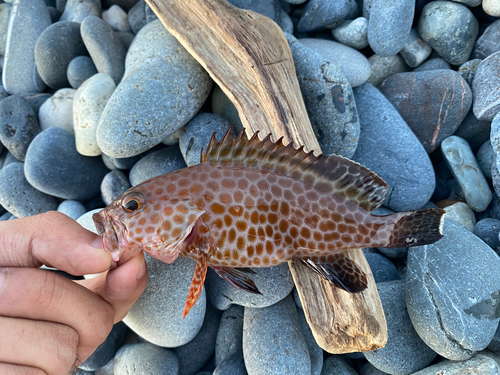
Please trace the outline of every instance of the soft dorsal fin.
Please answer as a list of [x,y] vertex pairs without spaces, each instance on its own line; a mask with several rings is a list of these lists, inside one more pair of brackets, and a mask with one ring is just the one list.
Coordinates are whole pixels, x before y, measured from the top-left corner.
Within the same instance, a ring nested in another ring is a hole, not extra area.
[[325,193],[337,193],[370,212],[380,207],[388,190],[388,186],[379,176],[357,163],[346,158],[337,155],[323,156],[314,156],[312,151],[308,153],[304,152],[302,147],[295,149],[292,142],[285,146],[282,141],[283,137],[274,142],[270,140],[271,133],[261,141],[257,138],[258,131],[248,140],[244,137],[244,129],[234,140],[229,129],[220,143],[213,134],[205,152],[201,154],[200,162],[229,163],[240,166],[262,170],[299,179]]

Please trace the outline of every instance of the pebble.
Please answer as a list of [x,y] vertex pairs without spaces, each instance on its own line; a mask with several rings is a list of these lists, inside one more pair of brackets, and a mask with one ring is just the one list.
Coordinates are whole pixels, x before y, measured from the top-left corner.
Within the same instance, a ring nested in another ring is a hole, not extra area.
[[487,121],[491,121],[497,114],[500,110],[500,101],[499,97],[500,89],[500,77],[497,76],[500,68],[500,52],[496,52],[485,59],[478,65],[472,85],[472,90],[474,97],[473,112],[478,120]]
[[206,307],[206,299],[205,288],[203,288],[197,301],[184,320],[182,315],[194,272],[196,263],[192,260],[179,257],[171,264],[161,262],[145,254],[149,275],[149,282],[145,291],[133,306],[123,321],[131,329],[144,339],[156,345],[171,348],[181,346],[191,341],[201,329],[204,319]]
[[171,146],[160,150],[153,151],[138,161],[132,168],[129,175],[130,182],[133,187],[151,178],[158,176],[177,170],[187,167],[184,160],[178,146]]
[[311,368],[310,355],[300,325],[293,297],[290,296],[273,305],[263,308],[246,307],[244,315],[243,340],[243,353],[248,373],[253,375],[294,374],[311,374]]
[[215,346],[215,364],[218,368],[223,362],[232,356],[239,353],[242,355],[242,347],[243,325],[244,307],[237,305],[231,305],[228,309],[223,312],[218,329]]
[[446,219],[451,220],[458,224],[472,233],[476,224],[476,220],[474,212],[466,203],[462,202],[458,202],[444,208],[446,212]]
[[407,41],[404,46],[400,51],[401,56],[403,57],[408,66],[414,68],[420,65],[431,55],[432,49],[427,43],[422,40],[418,34],[417,30],[415,28],[411,30]]
[[379,283],[396,280],[400,279],[396,266],[388,259],[384,256],[380,254],[374,253],[365,253],[366,260],[367,260],[373,274],[375,282],[378,284]]
[[290,17],[286,11],[282,8],[280,10],[279,17],[276,23],[280,26],[284,33],[288,33],[292,34],[294,30],[294,26],[292,21]]
[[109,75],[102,73],[98,73],[87,80],[80,86],[74,95],[73,104],[73,122],[77,152],[85,156],[97,156],[102,153],[97,143],[96,132],[101,116],[106,104],[113,93],[116,87],[114,80]]
[[459,74],[451,70],[435,70],[431,71],[400,73],[390,77],[381,84],[380,90],[395,107],[423,145],[426,151],[430,153],[436,150],[444,139],[453,134],[467,114],[472,104],[472,94],[468,85]]
[[354,0],[310,0],[304,7],[302,16],[299,21],[297,28],[299,32],[304,33],[324,29],[333,29],[349,16],[351,8],[351,3]]
[[[242,352],[236,353],[232,355],[225,360],[217,366],[213,373],[207,371],[206,375],[246,375],[248,374],[246,369],[244,360]],[[196,375],[202,374],[201,372]]]
[[57,127],[65,130],[70,133],[74,134],[73,115],[73,101],[76,90],[68,88],[64,88],[57,91],[41,105],[38,114],[40,126],[43,131],[52,127]]
[[213,270],[209,269],[207,275],[205,284],[207,292],[207,297],[211,304],[221,310],[226,310],[233,304],[249,307],[261,308],[275,304],[285,298],[292,290],[294,286],[293,280],[289,270],[288,265],[285,263],[274,267],[251,269],[256,273],[250,275],[259,290],[263,294],[253,294],[240,289],[236,289],[216,274]]
[[492,174],[491,172],[493,163],[496,163],[496,159],[490,139],[481,146],[477,152],[476,157],[477,162],[484,176],[490,180],[492,179]]
[[490,139],[491,125],[491,121],[481,121],[477,119],[471,109],[455,132],[454,135],[458,136],[465,139],[469,144],[472,150],[477,150],[482,144]]
[[482,34],[477,40],[474,46],[471,58],[475,59],[483,59],[496,52],[500,51],[500,42],[499,38],[500,34],[500,20],[496,20],[487,27]]
[[3,167],[4,165],[4,167],[13,162],[22,162],[22,161],[16,158],[8,151],[7,151],[4,162]]
[[38,72],[35,61],[35,45],[38,38],[42,32],[52,23],[44,0],[32,0],[30,1],[16,1],[12,7],[7,33],[6,41],[5,59],[3,67],[2,81],[4,89],[10,94],[21,95],[27,93],[44,92],[45,86]]
[[468,60],[473,48],[479,29],[478,22],[472,13],[465,5],[449,1],[434,1],[427,4],[423,9],[418,24],[418,32],[421,38],[426,42],[444,59],[450,64],[458,66],[464,63]]
[[[493,337],[491,342],[490,343],[487,348],[492,351],[495,352],[500,352],[500,326],[499,326]],[[495,353],[498,354],[500,353]]]
[[148,4],[145,5],[145,9],[146,19],[147,23],[151,23],[152,22],[158,20],[158,18],[157,16],[152,10],[149,6]]
[[447,138],[442,142],[441,147],[442,153],[454,177],[460,186],[464,197],[467,203],[474,211],[479,212],[485,211],[492,199],[492,193],[487,181],[482,173],[480,168],[467,142],[461,138],[456,136],[452,136]]
[[359,370],[359,374],[362,375],[387,375],[387,373],[379,370],[371,364],[372,363],[366,362]]
[[147,24],[145,10],[145,4],[144,0],[140,0],[128,11],[128,21],[131,28],[134,34],[137,34],[140,30],[143,27]]
[[177,357],[170,350],[148,343],[137,343],[123,346],[116,354],[114,358],[114,375],[127,375],[131,374],[138,375],[156,374],[169,375],[179,375],[179,363]]
[[332,355],[325,360],[323,366],[322,370],[321,375],[356,375],[358,374],[343,356],[337,355]]
[[458,72],[466,81],[469,85],[471,87],[474,78],[478,67],[482,60],[478,59],[474,59],[466,62],[459,67]]
[[107,364],[94,372],[95,375],[114,375],[114,356]]
[[311,375],[321,375],[323,366],[323,360],[324,354],[323,350],[317,343],[306,319],[304,312],[299,308],[297,308],[297,312],[301,329],[306,343],[308,348],[311,364]]
[[402,57],[399,55],[387,56],[382,56],[375,54],[368,59],[370,64],[371,68],[370,78],[366,81],[372,85],[377,86],[383,82],[386,79],[395,74],[405,72],[409,70],[409,68]]
[[117,30],[116,35],[126,50],[128,50],[132,43],[135,38],[135,35],[130,32],[118,31]]
[[485,218],[478,221],[473,229],[473,233],[481,239],[487,244],[494,250],[498,253],[500,252],[500,241],[499,237],[500,229],[500,220],[492,218]]
[[239,134],[244,128],[239,116],[238,112],[236,108],[219,86],[215,85],[214,89],[212,93],[211,106],[212,113],[223,117],[234,127],[235,133]]
[[67,71],[67,78],[69,83],[74,89],[78,89],[85,81],[98,72],[91,58],[87,56],[77,56],[69,63]]
[[482,5],[484,11],[489,15],[495,17],[500,17],[500,4],[495,0],[483,0]]
[[0,101],[0,142],[11,152],[13,156],[22,161],[24,161],[30,143],[41,130],[36,114],[28,102],[23,98],[15,94]]
[[108,9],[102,12],[101,17],[105,21],[110,25],[113,30],[118,31],[130,32],[131,30],[130,25],[128,21],[128,16],[126,12],[122,8],[117,5],[113,5]]
[[453,360],[468,360],[475,352],[486,348],[498,327],[499,318],[495,306],[499,303],[500,289],[500,258],[493,250],[476,236],[452,221],[444,219],[444,238],[433,244],[409,249],[406,282],[406,304],[414,327],[426,344],[443,357]]
[[[127,63],[125,76],[110,99],[102,115],[97,132],[99,148],[109,156],[123,158],[137,155],[160,143],[164,138],[184,126],[198,111],[207,98],[211,88],[211,80],[208,74],[165,28],[160,21],[154,21],[140,30],[127,54]],[[134,118],[134,123],[129,122],[129,118]]]
[[[100,0],[69,0],[63,2],[64,10],[60,18],[60,21],[70,21],[80,23],[82,23],[85,18],[92,16],[100,17],[102,8]],[[58,10],[60,10],[58,6]]]
[[115,169],[105,175],[102,181],[101,186],[101,190],[102,198],[105,204],[108,205],[114,201],[122,194],[126,191],[131,188],[129,180],[125,174],[121,170]]
[[[354,90],[355,101],[360,119],[361,131],[357,149],[353,159],[379,175],[390,187],[385,200],[384,205],[395,211],[405,211],[418,209],[428,202],[435,188],[435,174],[429,158],[422,145],[391,103],[385,98],[381,92],[369,84],[365,84]],[[398,159],[398,164],[392,161]],[[388,160],[387,155],[393,156]]]
[[278,20],[280,11],[280,4],[279,0],[256,0],[229,0],[228,2],[233,5],[239,8],[244,9],[250,10],[265,16],[276,22]]
[[89,16],[81,22],[81,34],[83,41],[98,72],[108,74],[118,85],[124,73],[126,51],[123,45],[110,26],[105,21],[98,17],[94,16]]
[[362,49],[368,46],[368,21],[365,17],[360,17],[353,20],[343,21],[338,27],[332,30],[332,34],[335,40],[343,44],[356,49]]
[[[229,122],[222,117],[218,115],[210,113],[199,113],[190,120],[179,132],[179,147],[187,166],[193,166],[200,163],[200,153],[202,149],[205,151],[213,134],[216,133],[216,139],[220,142],[231,126]],[[234,131],[232,131],[232,136],[235,137]]]
[[463,361],[452,361],[446,360],[428,367],[411,375],[425,375],[448,374],[452,375],[457,374],[471,374],[492,375],[496,375],[500,373],[500,367],[498,363],[484,355],[476,354],[471,359]]
[[80,155],[76,150],[74,136],[70,133],[58,127],[51,127],[37,135],[31,143],[26,155],[25,166],[26,177],[30,184],[42,192],[64,199],[86,200],[100,193],[100,184],[107,170],[100,158],[91,158]]
[[4,57],[6,50],[6,42],[7,38],[8,24],[12,6],[9,4],[2,3],[1,5],[0,3],[0,55]]
[[59,13],[55,7],[51,6],[47,6],[47,9],[49,13],[51,20],[52,23],[58,22],[60,18],[61,14]]
[[140,158],[140,156],[133,156],[135,157],[125,158],[110,158],[108,157],[113,165],[113,166],[114,167],[109,169],[114,169],[116,168],[124,170],[130,170],[136,163]]
[[413,72],[417,72],[433,70],[448,69],[452,68],[448,62],[441,58],[433,58],[426,61],[422,64],[413,70]]
[[22,96],[25,98],[32,107],[36,114],[39,114],[39,110],[42,104],[53,95],[46,93],[33,93],[31,94],[26,94]]
[[46,85],[53,89],[61,89],[69,86],[69,82],[67,76],[67,70],[70,63],[75,57],[88,54],[80,34],[80,24],[75,22],[65,21],[61,21],[53,24],[46,28],[39,37],[35,45],[35,61],[39,74]]
[[86,209],[84,205],[78,201],[74,200],[65,200],[61,202],[57,208],[57,212],[58,211],[65,214],[75,220],[76,220],[84,214],[85,214],[87,210]]
[[298,80],[312,127],[317,138],[323,154],[327,155],[334,154],[343,156],[350,159],[356,150],[359,137],[360,129],[359,120],[352,90],[345,75],[333,64],[317,53],[306,47],[291,35],[287,33],[286,37],[291,48]]
[[135,5],[138,0],[105,0],[105,3],[110,7],[114,5],[116,5],[120,7],[126,11],[129,11]]
[[57,199],[34,188],[27,180],[25,176],[23,163],[18,162],[14,162],[4,167],[0,170],[0,205],[12,214],[18,217],[25,217],[34,215],[56,209],[58,204]]

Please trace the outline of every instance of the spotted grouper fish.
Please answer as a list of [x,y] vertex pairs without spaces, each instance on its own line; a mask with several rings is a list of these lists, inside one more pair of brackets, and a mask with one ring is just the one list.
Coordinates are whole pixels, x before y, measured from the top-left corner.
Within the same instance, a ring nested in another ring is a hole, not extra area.
[[423,245],[435,242],[442,237],[441,228],[444,211],[440,209],[425,209],[382,216],[372,215],[372,211],[381,206],[389,186],[378,176],[361,165],[340,156],[316,156],[290,144],[284,146],[281,139],[272,143],[269,135],[260,142],[256,133],[247,141],[242,131],[235,140],[228,131],[220,143],[213,135],[202,158],[200,164],[150,179],[128,190],[106,208],[92,217],[98,231],[103,237],[105,250],[111,252],[115,262],[122,263],[142,250],[163,262],[170,263],[180,256],[196,260],[195,272],[184,310],[184,318],[196,301],[202,289],[208,266],[233,286],[254,293],[260,293],[251,277],[251,268],[275,266],[293,259],[297,259],[325,279],[348,292],[359,292],[367,287],[367,275],[345,254],[345,250],[369,247],[397,247]]

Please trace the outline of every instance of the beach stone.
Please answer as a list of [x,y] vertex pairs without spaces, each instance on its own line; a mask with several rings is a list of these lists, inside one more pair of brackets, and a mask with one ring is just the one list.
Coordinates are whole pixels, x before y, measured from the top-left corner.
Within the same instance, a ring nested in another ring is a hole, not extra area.
[[39,112],[39,110],[42,104],[53,95],[46,93],[31,93],[33,94],[28,94],[22,95],[31,106],[37,115]]
[[390,0],[371,0],[370,21],[368,24],[368,41],[370,46],[375,53],[382,56],[392,56],[399,52],[405,45],[409,37],[415,10],[415,2],[411,0],[407,0],[394,2]]
[[135,38],[135,35],[132,33],[130,32],[118,31],[114,33],[116,34],[116,35],[126,50],[128,50],[130,47],[132,43]]
[[115,169],[116,168],[124,170],[128,170],[132,168],[140,158],[140,156],[133,156],[135,157],[125,158],[108,158],[110,159],[112,164],[113,164],[113,168],[109,168],[111,169]]
[[458,224],[472,233],[476,224],[476,220],[474,212],[466,203],[462,202],[458,202],[443,208],[446,212],[446,219],[451,220]]
[[478,120],[489,121],[493,119],[500,110],[500,101],[499,97],[500,89],[500,77],[497,76],[500,69],[500,50],[486,58],[478,65],[472,85],[472,90],[474,97],[473,112]]
[[301,329],[306,343],[308,348],[311,364],[311,375],[319,375],[322,373],[323,363],[323,356],[324,358],[323,350],[317,343],[315,339],[307,321],[304,313],[302,309],[297,308],[297,312]]
[[137,34],[141,28],[147,24],[145,10],[145,4],[144,0],[140,0],[128,11],[128,21],[131,28],[134,34]]
[[78,89],[85,81],[98,72],[91,58],[87,56],[77,56],[69,63],[67,71],[67,78],[69,83],[74,89]]
[[500,241],[499,237],[500,229],[500,220],[495,219],[491,218],[485,218],[478,221],[473,229],[473,233],[481,239],[498,253],[499,253],[500,249]]
[[11,5],[11,4],[2,3],[1,5],[0,3],[0,55],[4,56],[6,51],[6,42],[7,38],[8,24],[12,6]]
[[500,17],[500,5],[497,1],[493,0],[483,0],[482,5],[484,11],[489,15],[495,17]]
[[145,5],[145,9],[146,19],[147,23],[150,23],[154,21],[158,20],[158,18],[157,16],[152,10],[148,4]]
[[358,49],[362,49],[368,46],[368,38],[367,34],[368,30],[368,20],[363,17],[359,17],[354,20],[350,20],[341,22],[338,27],[332,30],[332,34],[336,41],[353,48]]
[[52,6],[48,6],[47,9],[49,13],[50,19],[51,17],[51,22],[54,23],[59,21],[61,14],[58,12],[56,8]]
[[86,156],[97,156],[102,153],[97,143],[97,136],[96,138],[97,129],[101,116],[106,104],[113,93],[116,87],[114,80],[108,74],[98,73],[87,80],[80,86],[74,95],[73,104],[73,123],[76,143],[76,147],[79,153]]
[[500,197],[500,171],[499,171],[496,163],[495,162],[492,166],[491,172],[492,176],[492,183],[495,194],[494,197]]
[[[213,373],[207,372],[206,375],[247,375],[245,364],[242,351],[232,355],[223,361],[220,365],[216,367]],[[201,372],[196,375],[202,374]]]
[[300,325],[295,305],[291,296],[273,305],[263,308],[246,307],[244,315],[243,340],[243,353],[248,373],[253,375],[270,374],[311,374],[311,365],[308,350]]
[[4,207],[9,212],[18,217],[25,217],[34,215],[56,209],[58,204],[57,199],[34,188],[27,180],[25,176],[23,163],[18,162],[14,162],[4,167],[0,170],[0,205]]
[[87,210],[86,209],[84,205],[78,201],[74,200],[65,200],[61,202],[57,208],[57,211],[61,212],[75,220],[76,220],[84,214],[85,214]]
[[233,304],[249,307],[261,308],[272,305],[280,301],[284,298],[292,291],[294,284],[287,264],[285,263],[274,267],[264,268],[256,268],[252,269],[255,273],[250,275],[262,295],[250,293],[240,289],[236,289],[216,274],[210,267],[208,271],[205,284],[207,292],[207,297],[210,303],[220,310],[226,310]]
[[365,256],[371,269],[376,283],[379,283],[396,280],[400,279],[396,266],[388,259],[384,256],[380,254],[374,253],[365,253]]
[[74,136],[70,133],[58,127],[52,127],[39,133],[31,143],[26,155],[25,166],[26,177],[30,184],[41,191],[54,196],[65,199],[85,200],[97,195],[100,190],[100,184],[107,170],[100,158],[91,158],[80,155],[76,150]]
[[[405,211],[418,209],[428,202],[435,188],[435,173],[429,158],[422,145],[394,107],[378,90],[369,84],[365,84],[353,90],[360,120],[361,131],[357,149],[353,159],[379,175],[390,186],[383,205],[395,211]],[[392,163],[393,158],[398,159],[399,163]],[[386,155],[393,155],[389,160]]]
[[215,346],[215,362],[216,368],[226,360],[232,356],[239,353],[242,355],[243,318],[244,314],[244,307],[237,305],[231,305],[228,309],[223,312],[218,329]]
[[127,375],[131,374],[138,375],[159,374],[166,375],[179,375],[179,363],[177,357],[170,350],[148,343],[138,343],[123,346],[116,354],[114,358],[114,375]]
[[429,3],[423,8],[418,25],[418,32],[421,38],[426,42],[444,59],[450,64],[458,66],[464,63],[468,60],[473,48],[479,29],[478,22],[470,10],[464,5],[455,2],[447,1],[434,1]]
[[203,324],[197,335],[189,342],[182,346],[172,349],[173,352],[179,360],[179,375],[190,375],[194,374],[203,367],[204,364],[214,355],[217,335],[222,313],[211,305],[207,303],[205,316]]
[[[160,21],[155,21],[141,28],[127,54],[127,64],[124,78],[110,99],[102,115],[97,132],[99,146],[108,156],[124,158],[137,155],[157,145],[167,136],[184,126],[198,111],[208,96],[212,81],[204,69],[179,43],[165,28]],[[131,117],[134,121],[130,122]]]
[[107,364],[94,372],[95,375],[114,375],[114,356]]
[[[202,149],[205,151],[214,132],[216,133],[216,139],[220,142],[229,129],[230,125],[229,122],[222,117],[211,113],[199,113],[190,120],[179,132],[179,147],[187,166],[193,166],[200,163],[200,153]],[[232,136],[234,137],[237,135],[232,131]]]
[[156,345],[170,348],[182,346],[192,340],[201,329],[204,319],[206,307],[205,287],[201,292],[197,301],[185,319],[182,318],[184,308],[195,269],[196,261],[179,257],[171,264],[161,262],[145,253],[149,273],[149,282],[145,291],[133,306],[123,321],[130,328],[144,339]]
[[409,70],[409,68],[402,57],[400,55],[386,56],[382,56],[375,54],[368,59],[370,64],[371,68],[370,78],[366,81],[372,85],[377,86],[381,83],[386,79],[395,74],[405,72]]
[[94,16],[88,16],[81,22],[81,34],[83,41],[98,72],[108,74],[118,85],[124,73],[126,51],[123,45],[110,26],[105,21],[98,17]]
[[323,366],[322,370],[321,375],[357,375],[357,373],[344,357],[337,355],[332,355],[325,360]]
[[110,8],[102,12],[101,17],[105,21],[110,25],[113,30],[117,31],[121,31],[130,32],[131,30],[130,25],[128,21],[128,15],[120,6],[116,5],[112,5]]
[[0,142],[11,152],[13,156],[22,161],[24,161],[30,143],[41,130],[35,112],[27,101],[23,98],[15,94],[0,101]]
[[166,148],[152,152],[140,159],[132,168],[129,175],[130,182],[133,187],[151,178],[155,177],[187,167],[184,160],[178,146],[171,146]]
[[271,19],[276,22],[278,20],[280,11],[280,2],[277,0],[229,0],[228,2],[233,5],[241,9],[251,10],[255,12],[263,15]]
[[492,193],[486,180],[466,140],[456,136],[452,136],[445,139],[440,146],[444,157],[454,177],[460,186],[465,199],[467,203],[474,211],[479,212],[485,211],[492,199]]
[[459,67],[458,72],[466,81],[469,85],[470,86],[472,86],[472,83],[476,73],[478,67],[482,60],[478,59],[474,59],[466,62]]
[[490,139],[481,146],[477,152],[476,157],[477,162],[481,170],[485,177],[491,180],[492,178],[492,174],[491,172],[493,163],[496,163],[496,159]]
[[443,140],[453,134],[467,114],[472,104],[472,94],[468,85],[459,74],[451,70],[432,70],[432,71],[400,73],[390,77],[381,84],[380,90],[393,105],[423,145],[426,151],[430,153],[437,149]]
[[441,58],[433,58],[426,61],[416,68],[412,70],[414,71],[412,72],[417,72],[433,70],[448,69],[452,68],[448,62]]
[[412,323],[419,335],[429,347],[445,358],[455,360],[469,359],[475,352],[486,348],[493,336],[498,326],[500,316],[498,310],[500,295],[500,258],[492,249],[476,236],[452,221],[444,219],[443,238],[436,243],[409,249],[407,264],[406,289],[406,303]]
[[371,70],[368,60],[359,51],[339,43],[332,41],[321,39],[304,38],[297,40],[302,44],[318,53],[324,58],[339,68],[345,75],[353,88],[359,86],[369,79]]
[[35,62],[35,45],[38,38],[47,27],[52,23],[46,6],[43,0],[32,0],[30,1],[16,1],[11,8],[11,14],[8,26],[6,40],[5,58],[2,73],[2,80],[3,86],[9,94],[21,95],[26,93],[43,92],[46,87],[39,75]]
[[39,121],[41,129],[45,130],[51,127],[57,127],[65,130],[70,133],[74,134],[73,117],[73,101],[76,90],[67,88],[64,88],[57,91],[41,105],[38,114]]
[[428,367],[419,371],[414,373],[413,375],[418,375],[455,374],[470,374],[493,375],[500,374],[500,367],[496,361],[484,355],[476,354],[471,359],[463,361],[454,361],[446,360]]
[[216,84],[212,93],[211,105],[212,113],[223,117],[233,126],[236,133],[239,134],[243,129],[243,125],[239,117],[238,111],[234,105],[220,88]]
[[67,0],[64,7],[64,10],[60,18],[60,21],[70,21],[80,23],[82,23],[84,19],[90,16],[100,17],[102,8],[100,0]]
[[22,162],[22,161],[16,158],[7,150],[7,151],[4,162],[3,167],[4,167],[13,162]]
[[[500,354],[497,352],[500,352],[500,326],[499,326],[493,337],[491,342],[490,343],[487,348],[492,351],[496,353],[494,354]],[[497,363],[499,362],[497,359]]]
[[411,30],[408,39],[405,45],[400,51],[401,55],[409,66],[414,68],[420,65],[431,55],[432,49],[427,43],[422,40],[418,34],[417,30],[415,28]]
[[46,85],[54,89],[61,89],[69,86],[69,82],[67,76],[67,70],[70,63],[75,57],[88,54],[80,34],[80,24],[68,21],[61,21],[53,24],[46,28],[39,37],[35,45],[35,62],[40,76]]
[[101,186],[101,192],[104,203],[107,205],[111,204],[114,201],[122,194],[126,191],[131,188],[130,182],[127,177],[121,170],[115,169],[105,175],[102,181]]
[[277,24],[280,26],[283,31],[283,32],[293,34],[294,28],[293,22],[292,22],[291,18],[285,10],[281,7],[278,20],[277,19]]
[[310,0],[305,6],[301,17],[297,26],[297,30],[302,33],[304,33],[324,29],[333,29],[349,15],[351,8],[351,3],[354,0]]
[[103,0],[103,4],[104,4],[106,8],[110,8],[111,6],[116,5],[120,7],[126,11],[128,11],[139,1],[137,0]]
[[469,144],[472,150],[477,150],[482,144],[490,139],[491,125],[491,121],[481,121],[476,118],[471,107],[471,109],[455,132],[454,135],[458,136],[465,139]]
[[487,27],[482,34],[477,40],[474,47],[471,57],[474,59],[483,59],[496,52],[500,51],[500,20],[496,20]]

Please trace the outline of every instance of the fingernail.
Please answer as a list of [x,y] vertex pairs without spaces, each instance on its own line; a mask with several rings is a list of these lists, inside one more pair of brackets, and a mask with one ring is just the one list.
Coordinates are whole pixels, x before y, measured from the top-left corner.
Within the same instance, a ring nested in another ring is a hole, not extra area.
[[143,277],[147,270],[146,262],[144,258],[142,256],[141,258],[141,264],[137,274],[137,280],[139,280]]
[[103,238],[101,236],[97,236],[93,242],[91,244],[92,247],[100,249],[104,249],[103,242]]

